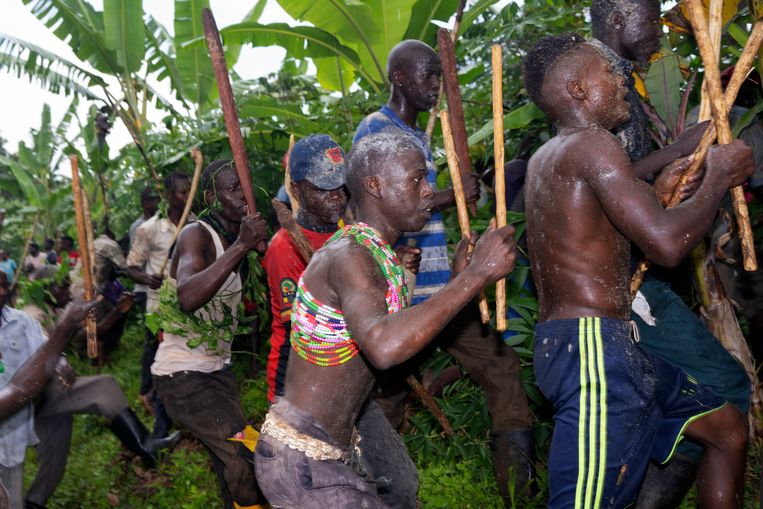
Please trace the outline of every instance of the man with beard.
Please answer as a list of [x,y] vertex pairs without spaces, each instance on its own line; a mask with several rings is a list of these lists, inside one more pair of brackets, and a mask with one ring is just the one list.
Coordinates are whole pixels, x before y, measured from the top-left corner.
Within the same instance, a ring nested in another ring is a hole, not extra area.
[[267,226],[259,213],[250,214],[232,161],[217,160],[210,164],[203,172],[201,180],[205,203],[209,206],[209,213],[182,229],[172,261],[169,280],[162,287],[158,314],[162,322],[163,336],[151,368],[156,389],[170,417],[188,429],[207,449],[220,484],[224,507],[257,507],[264,502],[254,478],[253,455],[245,446],[230,439],[245,431],[248,424],[243,414],[236,379],[230,369],[232,337],[235,333],[242,308],[243,281],[242,266],[249,252],[255,249],[263,250],[267,237]]

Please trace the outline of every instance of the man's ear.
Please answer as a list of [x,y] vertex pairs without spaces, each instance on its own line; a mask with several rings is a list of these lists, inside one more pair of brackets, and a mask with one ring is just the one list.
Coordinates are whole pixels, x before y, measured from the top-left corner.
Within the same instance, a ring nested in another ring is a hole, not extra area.
[[378,177],[373,175],[365,177],[364,182],[364,188],[369,194],[378,199],[382,199],[381,183]]
[[205,190],[203,194],[204,198],[204,201],[206,205],[210,205],[214,200],[215,198],[214,193],[210,190]]
[[389,77],[390,81],[394,86],[398,87],[402,86],[402,73],[399,68],[393,68],[389,73]]
[[579,79],[569,79],[566,83],[566,88],[571,97],[575,99],[580,101],[585,100],[587,96],[586,92],[581,83]]
[[610,16],[610,26],[615,30],[622,30],[624,23],[624,17],[622,13],[618,10],[614,10]]
[[299,187],[296,182],[290,179],[289,184],[289,188],[288,190],[290,195],[296,199],[299,200],[300,195],[299,191]]

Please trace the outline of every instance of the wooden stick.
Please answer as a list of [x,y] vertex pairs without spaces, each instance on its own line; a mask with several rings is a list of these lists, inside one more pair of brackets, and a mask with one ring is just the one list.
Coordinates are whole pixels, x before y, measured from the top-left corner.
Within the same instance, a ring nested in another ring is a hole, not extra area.
[[[94,235],[91,211],[90,210],[88,195],[83,188],[82,193],[82,199],[85,222],[85,226],[87,238],[87,243],[91,264],[91,278],[94,278],[96,260],[94,242]],[[95,292],[95,285],[94,290]]]
[[[439,106],[441,103],[444,92],[443,84],[441,81],[437,101],[430,113],[425,131],[430,140],[430,145],[432,135],[439,112]],[[451,32],[451,38],[454,46],[458,35],[466,3],[466,0],[461,0],[457,9],[453,29]]]
[[[713,51],[712,45],[708,34],[707,25],[702,7],[699,0],[687,0],[686,4],[690,20],[705,68],[705,75],[719,143],[724,144],[731,143],[733,139],[728,120],[729,104],[726,103],[722,89],[717,57]],[[753,271],[758,270],[753,237],[749,219],[749,215],[742,187],[738,186],[731,190],[732,198],[742,250],[744,270]]]
[[[78,240],[81,252],[80,257],[82,269],[84,292],[84,300],[91,301],[94,297],[92,273],[92,265],[90,255],[90,249],[88,245],[88,240],[85,209],[83,199],[83,193],[80,182],[78,167],[78,159],[76,154],[72,154],[70,158],[72,177],[72,189]],[[96,323],[94,313],[91,311],[87,316],[85,320],[85,324],[87,339],[87,352],[89,358],[97,358],[98,354],[98,349],[96,333]]]
[[[763,40],[763,21],[757,21],[754,25],[750,35],[741,55],[735,66],[733,73],[724,93],[725,102],[727,107],[734,104],[740,88],[752,69],[753,64]],[[701,169],[709,149],[716,140],[716,130],[712,123],[705,132],[694,154],[694,160],[692,164],[681,177],[673,191],[671,198],[666,208],[674,207],[680,203],[680,190],[691,176],[695,174]],[[643,281],[643,277],[650,265],[649,260],[642,260],[631,281],[631,293],[633,297]]]
[[[194,161],[194,171],[191,186],[185,206],[173,236],[170,246],[174,245],[178,238],[186,222],[191,209],[198,186],[203,164],[203,156],[198,147],[191,148],[191,155]],[[170,251],[168,250],[162,263],[158,276],[163,277],[169,259]]]
[[406,379],[424,404],[433,414],[443,428],[443,432],[447,435],[453,435],[453,430],[446,415],[441,410],[432,396],[421,384],[415,376],[409,375]]
[[289,198],[291,206],[291,214],[296,215],[300,206],[298,201],[292,192],[291,187],[290,157],[295,143],[295,136],[291,133],[289,141],[289,145],[287,153],[287,163],[285,169],[284,187]]
[[[458,219],[462,237],[469,239],[471,235],[471,231],[469,218],[461,180],[461,175],[458,167],[456,154],[450,125],[448,112],[441,110],[439,114],[442,129],[447,161],[451,177],[456,203]],[[490,314],[486,298],[483,291],[479,296],[478,303],[482,322],[486,324],[490,322]],[[466,253],[470,254],[473,248],[470,243]]]
[[[468,150],[468,140],[458,77],[454,45],[451,38],[450,33],[447,29],[441,28],[438,32],[438,42],[443,72],[442,77],[451,123],[451,127],[458,167],[460,171],[462,179],[469,178],[472,172],[472,168]],[[476,215],[476,203],[472,201],[468,205],[472,215]]]
[[[494,157],[495,179],[496,228],[506,226],[507,216],[504,164],[505,157],[504,150],[504,135],[502,89],[502,49],[499,43],[491,47],[492,65],[492,103],[494,134]],[[496,282],[496,330],[505,331],[507,327],[506,310],[506,279],[502,278]]]
[[238,116],[235,105],[223,48],[219,32],[216,25],[214,17],[210,9],[204,8],[202,12],[204,30],[207,44],[219,91],[220,100],[235,166],[250,214],[256,213],[256,208],[244,141],[241,132]]
[[275,197],[271,202],[280,225],[288,234],[294,243],[300,255],[306,264],[310,261],[313,251],[312,247],[308,240],[296,222],[292,211],[282,202]]

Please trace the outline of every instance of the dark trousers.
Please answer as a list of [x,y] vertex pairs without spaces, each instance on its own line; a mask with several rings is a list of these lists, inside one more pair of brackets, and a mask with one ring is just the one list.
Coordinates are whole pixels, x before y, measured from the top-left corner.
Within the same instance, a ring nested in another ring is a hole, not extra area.
[[[141,359],[141,376],[140,395],[144,396],[150,393],[153,388],[153,381],[150,370],[154,360],[159,344],[157,337],[146,328],[144,340],[144,350]],[[168,436],[172,424],[172,420],[169,416],[160,397],[156,394],[153,401],[155,410],[153,431],[152,435],[156,438],[162,438]]]
[[[348,509],[362,508],[383,509],[390,507],[378,496],[373,473],[365,461],[364,451],[351,453],[347,460],[315,460],[264,433],[260,437],[256,449],[256,466],[257,476],[272,506],[287,509],[325,509],[329,508]],[[328,433],[312,416],[301,411],[281,398],[270,410],[301,433],[334,445]],[[365,440],[361,435],[359,446]]]
[[127,399],[114,378],[107,375],[78,377],[70,389],[64,390],[55,379],[50,382],[35,413],[35,429],[39,442],[36,448],[39,468],[26,496],[28,500],[43,507],[64,476],[71,440],[73,415],[88,413],[103,415],[107,421],[111,421],[128,407]]
[[174,373],[169,376],[154,376],[154,384],[157,392],[161,398],[170,417],[176,422],[186,427],[206,448],[212,460],[213,468],[217,475],[225,508],[232,508],[232,500],[243,506],[254,505],[263,501],[255,480],[253,461],[253,454],[241,444],[227,440],[248,426],[243,414],[237,384],[234,376],[227,368],[213,373],[192,372],[188,371]]

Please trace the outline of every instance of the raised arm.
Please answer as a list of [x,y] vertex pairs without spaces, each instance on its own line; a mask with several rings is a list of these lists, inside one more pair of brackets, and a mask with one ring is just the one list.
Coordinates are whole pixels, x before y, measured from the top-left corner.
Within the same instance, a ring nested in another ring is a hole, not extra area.
[[[603,131],[596,131],[585,134],[591,137],[588,142],[601,149],[582,155],[577,165],[596,194],[608,218],[620,232],[638,245],[647,257],[659,264],[670,267],[678,264],[708,231],[720,199],[729,187],[740,184],[753,172],[752,151],[740,140],[728,145],[712,147],[706,161],[707,167],[703,181],[694,196],[677,207],[665,210],[659,203],[652,188],[635,177],[627,158],[614,137]],[[730,167],[732,171],[722,171]]]
[[185,227],[181,233],[177,245],[177,291],[179,304],[182,311],[186,313],[194,312],[212,299],[232,271],[237,267],[248,251],[252,250],[267,237],[267,227],[260,213],[243,217],[238,238],[219,258],[215,258],[215,250],[213,240],[202,224],[194,223]]
[[516,256],[516,246],[513,239],[514,229],[509,226],[495,230],[491,228],[476,244],[471,263],[446,286],[423,303],[394,314],[388,314],[385,299],[386,287],[380,286],[379,275],[366,270],[345,271],[342,267],[368,267],[375,263],[364,248],[348,249],[342,253],[348,259],[332,264],[330,279],[338,296],[347,325],[361,350],[372,365],[379,369],[386,369],[407,360],[424,348],[466,304],[470,302],[482,288],[503,277],[513,269]]

